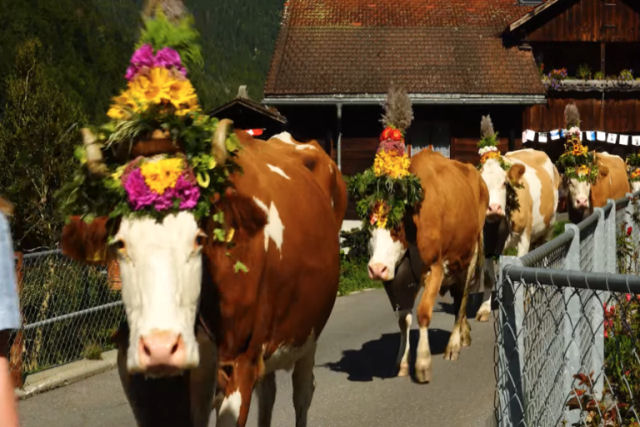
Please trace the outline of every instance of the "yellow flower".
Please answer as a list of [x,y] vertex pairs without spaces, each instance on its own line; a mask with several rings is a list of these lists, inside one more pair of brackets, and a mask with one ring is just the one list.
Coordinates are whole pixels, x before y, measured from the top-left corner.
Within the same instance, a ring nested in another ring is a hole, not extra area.
[[388,220],[388,212],[389,210],[386,203],[382,200],[378,200],[374,208],[370,218],[370,224],[373,225],[375,224],[378,228],[385,228]]
[[640,177],[640,168],[636,168],[631,174],[631,178],[635,179],[636,178]]
[[198,108],[197,97],[195,90],[191,84],[190,81],[185,79],[186,80],[174,80],[169,87],[169,98],[171,102],[176,108],[178,110],[177,115],[183,115],[190,111],[193,111]]
[[580,176],[581,175],[588,175],[590,172],[590,170],[588,166],[584,165],[580,165],[576,170],[576,174]]
[[376,154],[374,161],[374,172],[376,176],[388,175],[392,178],[400,178],[409,175],[409,170],[410,160],[407,154],[399,155],[382,150]]
[[182,174],[183,160],[179,158],[171,158],[148,162],[141,165],[140,170],[148,187],[156,193],[162,195],[166,189],[174,187],[178,178]]

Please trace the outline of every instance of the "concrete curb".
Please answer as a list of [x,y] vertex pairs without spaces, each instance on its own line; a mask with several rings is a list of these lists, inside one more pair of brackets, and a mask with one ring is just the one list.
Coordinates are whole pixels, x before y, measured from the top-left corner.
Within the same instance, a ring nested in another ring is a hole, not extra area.
[[34,395],[73,383],[105,371],[115,368],[117,364],[117,350],[111,350],[101,354],[101,360],[90,360],[84,359],[50,369],[28,376],[23,387],[15,389],[15,394],[18,399],[25,399]]

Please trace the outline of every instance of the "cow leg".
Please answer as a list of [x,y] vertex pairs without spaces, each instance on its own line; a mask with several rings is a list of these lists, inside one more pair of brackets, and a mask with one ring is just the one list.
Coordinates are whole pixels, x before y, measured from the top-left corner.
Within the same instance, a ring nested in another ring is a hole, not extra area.
[[520,237],[520,238],[516,247],[517,249],[517,254],[518,258],[523,256],[529,252],[530,244],[530,233],[524,232],[523,232]]
[[443,267],[440,262],[432,265],[428,274],[423,273],[423,279],[425,288],[421,297],[417,312],[419,329],[419,338],[416,356],[415,370],[416,372],[416,380],[421,383],[428,382],[431,380],[431,355],[428,338],[428,328],[432,315],[433,307],[443,279]]
[[491,257],[487,257],[485,260],[485,268],[483,292],[483,296],[482,303],[476,314],[476,321],[485,322],[489,320],[491,313],[491,301],[492,291],[495,285],[495,260]]
[[272,412],[276,394],[275,372],[271,372],[263,376],[263,377],[256,385],[256,393],[258,397],[259,408],[258,423],[259,426],[270,426],[271,422]]
[[251,358],[245,356],[241,356],[235,360],[232,376],[225,390],[225,396],[220,406],[218,413],[216,426],[220,427],[245,426],[248,416],[251,400],[251,395],[256,381],[258,368],[255,363],[251,363]]
[[400,345],[397,357],[396,364],[398,368],[398,376],[409,376],[409,371],[410,333],[409,334],[412,320],[411,309],[408,310],[402,310],[398,311],[398,322],[401,333]]
[[315,388],[315,383],[313,371],[315,360],[316,345],[315,341],[303,357],[296,361],[292,376],[293,394],[293,401],[296,417],[296,427],[305,427],[307,424],[307,416],[314,392]]
[[444,358],[448,360],[455,360],[458,358],[460,351],[463,346],[468,346],[471,344],[470,329],[467,319],[466,313],[469,288],[472,279],[478,262],[478,246],[476,246],[468,267],[461,298],[456,295],[456,301],[459,297],[460,301],[453,329],[449,341],[445,350]]

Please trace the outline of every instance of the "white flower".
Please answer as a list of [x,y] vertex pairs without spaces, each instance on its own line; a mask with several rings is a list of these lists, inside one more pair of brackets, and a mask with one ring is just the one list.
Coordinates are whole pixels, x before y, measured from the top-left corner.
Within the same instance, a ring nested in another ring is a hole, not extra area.
[[498,151],[498,148],[495,146],[486,146],[484,147],[479,149],[478,152],[480,156],[484,155],[485,153],[494,151]]
[[573,126],[568,130],[568,134],[571,135],[580,135],[581,131],[579,127],[575,126]]

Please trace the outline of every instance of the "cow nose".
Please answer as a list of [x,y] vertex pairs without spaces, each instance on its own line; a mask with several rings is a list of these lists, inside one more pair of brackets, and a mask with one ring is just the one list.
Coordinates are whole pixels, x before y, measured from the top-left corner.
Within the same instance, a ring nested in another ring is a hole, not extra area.
[[386,280],[388,274],[388,270],[387,266],[381,263],[368,264],[368,270],[370,279],[374,280],[378,279],[379,280]]
[[576,207],[588,207],[588,199],[585,197],[577,197],[576,200]]
[[143,370],[151,370],[158,369],[162,370],[181,369],[185,366],[186,358],[186,351],[184,341],[181,334],[168,331],[154,331],[146,335],[140,337],[138,352],[140,364]]
[[497,203],[495,203],[489,205],[487,213],[489,214],[498,215],[503,215],[503,209],[501,205]]

